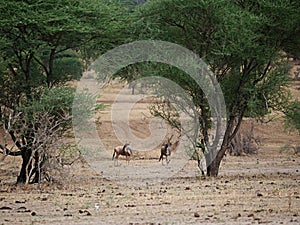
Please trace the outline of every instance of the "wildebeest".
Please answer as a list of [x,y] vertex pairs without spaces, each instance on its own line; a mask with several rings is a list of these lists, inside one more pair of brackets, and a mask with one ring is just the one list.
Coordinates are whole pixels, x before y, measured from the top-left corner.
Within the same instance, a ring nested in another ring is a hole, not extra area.
[[126,156],[127,165],[128,163],[129,165],[130,157],[131,155],[132,157],[132,149],[130,145],[130,144],[127,143],[123,146],[118,146],[114,148],[113,157],[112,155],[112,160],[115,160],[115,163],[116,161],[118,165],[118,157],[121,155]]
[[167,164],[171,161],[170,160],[168,157],[170,157],[173,150],[174,151],[176,149],[178,144],[179,144],[179,140],[174,143],[175,144],[171,143],[171,140],[173,136],[172,134],[171,138],[169,138],[167,143],[163,145],[162,144],[161,150],[161,154],[159,160],[160,162],[162,159],[162,166],[163,164],[163,160],[164,156],[165,156]]
[[166,159],[167,165],[170,161],[170,159],[168,159],[168,155],[169,156],[171,155],[171,151],[170,147],[171,149],[171,144],[169,143],[165,144],[161,147],[161,154],[159,160],[159,161],[162,160],[162,166],[163,164],[163,158],[165,155]]

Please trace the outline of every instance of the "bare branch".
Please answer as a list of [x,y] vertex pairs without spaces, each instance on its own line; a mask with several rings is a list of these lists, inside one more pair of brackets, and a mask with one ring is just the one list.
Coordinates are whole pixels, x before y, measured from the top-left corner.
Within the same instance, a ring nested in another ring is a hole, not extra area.
[[0,149],[2,149],[2,151],[0,153],[4,155],[4,156],[6,155],[15,156],[19,156],[21,155],[21,151],[16,151],[18,152],[12,151],[4,146],[0,144]]

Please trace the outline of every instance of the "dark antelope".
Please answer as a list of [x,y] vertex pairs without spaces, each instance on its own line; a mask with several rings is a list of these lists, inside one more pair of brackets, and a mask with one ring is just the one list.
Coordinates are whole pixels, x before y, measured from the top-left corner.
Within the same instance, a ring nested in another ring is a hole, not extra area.
[[172,134],[171,138],[169,138],[167,143],[163,145],[162,144],[161,150],[161,154],[159,160],[160,162],[162,159],[162,166],[163,164],[163,159],[165,155],[167,165],[170,161],[170,160],[171,159],[167,158],[171,156],[171,152],[174,151],[179,143],[179,141],[177,141],[173,144],[172,145],[171,140],[173,136]]
[[114,159],[116,163],[117,162],[118,165],[118,158],[120,155],[125,156],[126,156],[127,165],[128,163],[129,165],[130,157],[131,155],[132,157],[132,148],[130,147],[130,143],[129,145],[128,143],[123,146],[118,146],[114,148],[114,152],[112,158],[113,161]]

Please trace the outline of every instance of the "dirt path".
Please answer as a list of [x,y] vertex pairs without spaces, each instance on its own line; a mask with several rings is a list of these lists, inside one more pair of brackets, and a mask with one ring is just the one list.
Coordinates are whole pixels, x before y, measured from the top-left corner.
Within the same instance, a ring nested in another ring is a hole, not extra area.
[[79,164],[72,169],[73,178],[64,181],[63,185],[53,184],[43,187],[42,191],[38,190],[36,186],[30,187],[17,187],[11,184],[1,184],[0,204],[0,224],[139,224],[275,224],[299,224],[300,190],[299,168],[300,162],[299,158],[292,155],[285,155],[268,160],[264,156],[256,155],[255,156],[233,157],[228,157],[222,166],[220,176],[216,178],[201,178],[192,161],[187,164],[185,168],[173,177],[152,185],[147,184],[127,187],[107,180],[96,174],[87,166],[83,166]]

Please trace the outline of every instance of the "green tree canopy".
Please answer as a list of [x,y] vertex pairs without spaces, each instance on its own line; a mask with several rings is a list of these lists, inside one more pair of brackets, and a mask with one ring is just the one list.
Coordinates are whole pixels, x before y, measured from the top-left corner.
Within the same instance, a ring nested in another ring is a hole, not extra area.
[[[210,152],[206,154],[208,165],[208,175],[217,175],[220,163],[231,141],[239,129],[243,117],[247,116],[262,118],[273,110],[283,110],[289,100],[289,95],[285,88],[289,83],[289,78],[285,73],[286,63],[283,52],[294,54],[295,48],[299,50],[300,30],[300,12],[299,1],[293,0],[282,0],[278,1],[266,0],[261,1],[255,0],[248,1],[238,0],[234,1],[228,0],[188,0],[184,1],[178,0],[152,0],[142,5],[136,12],[135,35],[140,39],[148,38],[165,40],[179,44],[193,51],[206,62],[216,78],[220,82],[225,97],[228,115],[228,123],[222,145],[217,154],[216,158],[212,160]],[[201,132],[207,144],[210,126],[210,113],[204,93],[190,79],[188,75],[164,65],[159,68],[159,75],[166,77],[180,84],[192,97],[195,104],[199,109],[199,121],[201,121]]]
[[121,7],[109,1],[104,1],[89,0],[85,1],[75,0],[47,0],[43,1],[27,0],[16,0],[10,1],[0,0],[0,97],[0,115],[1,121],[19,151],[12,151],[4,145],[0,145],[3,152],[12,155],[21,155],[23,160],[21,171],[18,177],[18,182],[23,183],[40,181],[40,170],[47,158],[47,151],[53,148],[56,138],[62,138],[64,133],[71,129],[71,110],[73,95],[72,89],[66,87],[68,81],[79,79],[82,74],[85,49],[92,51],[104,51],[109,47],[113,46],[118,38],[114,35],[119,33],[121,16],[123,11]]

